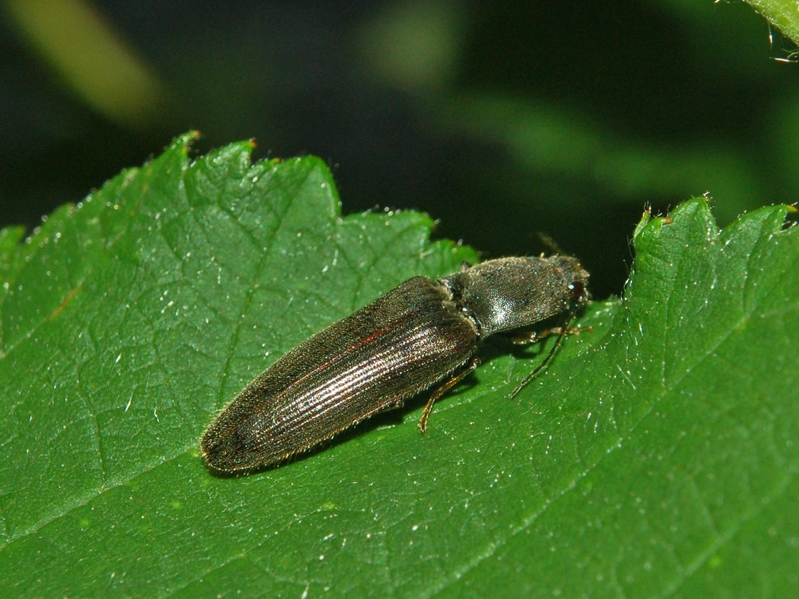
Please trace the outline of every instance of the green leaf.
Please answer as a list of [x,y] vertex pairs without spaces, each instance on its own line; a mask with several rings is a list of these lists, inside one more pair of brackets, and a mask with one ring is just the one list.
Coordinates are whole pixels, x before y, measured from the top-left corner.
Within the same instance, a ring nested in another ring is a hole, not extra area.
[[769,23],[777,28],[789,39],[799,47],[799,15],[795,0],[744,0],[765,18]]
[[442,275],[477,257],[473,251],[451,242],[429,242],[432,220],[418,213],[372,213],[341,218],[332,178],[323,163],[313,158],[250,164],[250,143],[236,144],[189,162],[186,135],[144,168],[124,172],[75,208],[62,208],[21,246],[22,230],[6,229],[0,236],[0,593],[6,596],[283,596],[506,596],[583,595],[788,596],[799,581],[799,523],[796,518],[799,375],[795,366],[799,318],[798,229],[782,227],[787,207],[763,208],[718,231],[703,198],[683,204],[667,218],[646,218],[635,231],[636,262],[622,302],[594,303],[581,320],[594,329],[569,338],[548,369],[512,401],[506,396],[550,347],[510,351],[501,341],[485,343],[483,367],[436,405],[426,436],[415,427],[424,397],[401,413],[382,415],[320,451],[276,469],[240,478],[217,478],[202,467],[197,440],[216,413],[251,379],[298,342],[415,274]]

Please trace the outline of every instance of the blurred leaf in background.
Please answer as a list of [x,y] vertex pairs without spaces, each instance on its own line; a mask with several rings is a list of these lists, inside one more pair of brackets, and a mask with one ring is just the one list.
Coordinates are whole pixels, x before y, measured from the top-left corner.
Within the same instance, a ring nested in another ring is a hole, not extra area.
[[[795,49],[747,5],[678,0],[536,3],[520,0],[500,3],[403,1],[360,3],[219,3],[208,0],[167,0],[156,4],[113,0],[3,0],[0,30],[0,224],[37,225],[41,216],[156,152],[177,132],[199,127],[206,148],[242,138],[256,138],[264,155],[317,154],[333,166],[350,213],[378,206],[420,209],[441,220],[438,235],[463,239],[490,256],[539,253],[538,232],[546,232],[587,263],[598,298],[620,292],[630,262],[629,233],[646,203],[664,209],[690,197],[709,193],[722,224],[763,203],[796,201],[799,184],[799,81],[795,64],[779,62]],[[56,10],[63,30],[79,32],[66,36],[42,35]],[[114,113],[93,97],[135,104]],[[117,80],[90,75],[124,73],[104,96],[103,86]]]
[[19,28],[19,34],[71,91],[89,107],[110,121],[124,127],[139,128],[152,119],[162,101],[159,97],[160,82],[119,36],[110,23],[104,20],[88,0],[5,0],[5,6],[14,22]]

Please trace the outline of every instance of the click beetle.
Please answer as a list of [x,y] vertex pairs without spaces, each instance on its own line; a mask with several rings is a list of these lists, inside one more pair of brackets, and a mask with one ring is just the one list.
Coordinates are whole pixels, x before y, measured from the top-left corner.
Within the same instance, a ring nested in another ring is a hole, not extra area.
[[[480,363],[476,354],[481,340],[498,333],[509,335],[517,342],[532,343],[546,334],[560,334],[553,351],[568,329],[565,325],[542,332],[518,331],[559,315],[569,318],[588,300],[587,282],[589,275],[575,258],[558,255],[550,257],[511,257],[489,260],[438,280],[420,276],[411,279],[347,317],[331,325],[291,350],[255,379],[223,410],[205,433],[200,444],[205,461],[214,470],[225,473],[238,473],[276,464],[313,447],[378,412],[402,407],[405,401],[439,382],[444,381],[430,396],[418,426],[423,433],[434,402]],[[544,366],[545,362],[518,385],[513,396]]]

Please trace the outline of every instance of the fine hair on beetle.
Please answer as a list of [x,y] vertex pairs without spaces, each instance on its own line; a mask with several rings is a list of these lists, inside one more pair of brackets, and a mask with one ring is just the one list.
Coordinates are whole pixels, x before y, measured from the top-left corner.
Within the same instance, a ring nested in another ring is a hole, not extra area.
[[[575,257],[556,255],[548,257],[507,257],[464,266],[461,271],[440,279],[418,276],[407,281],[342,320],[335,322],[292,349],[243,389],[206,430],[200,445],[207,466],[219,473],[237,474],[276,465],[312,448],[377,413],[402,407],[405,401],[434,386],[418,424],[424,433],[434,403],[481,363],[476,351],[485,339],[497,333],[519,344],[532,344],[547,336],[558,335],[545,360],[513,388],[512,398],[548,364],[566,334],[578,331],[568,324],[589,299],[587,284],[589,276]],[[536,331],[530,328],[562,318],[562,325]]]

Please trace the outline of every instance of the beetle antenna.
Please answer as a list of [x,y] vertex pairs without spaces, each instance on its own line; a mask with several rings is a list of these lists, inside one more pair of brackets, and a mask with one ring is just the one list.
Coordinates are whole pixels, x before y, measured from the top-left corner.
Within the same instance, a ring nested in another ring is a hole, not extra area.
[[562,249],[556,241],[549,235],[541,231],[537,232],[537,236],[539,240],[543,245],[547,247],[556,255],[565,255]]

